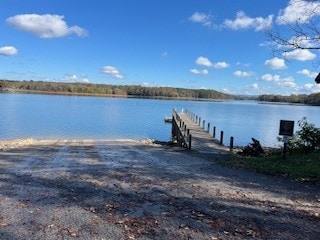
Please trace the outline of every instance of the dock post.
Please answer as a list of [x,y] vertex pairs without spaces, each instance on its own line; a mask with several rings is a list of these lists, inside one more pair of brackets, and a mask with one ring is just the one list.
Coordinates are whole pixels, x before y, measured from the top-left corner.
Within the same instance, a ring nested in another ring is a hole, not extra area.
[[191,144],[192,136],[190,133],[188,136],[188,149],[191,150]]
[[234,137],[230,137],[230,151],[232,151],[234,144]]
[[210,130],[210,123],[208,123],[207,131],[209,134]]
[[203,120],[203,129],[205,129],[205,120]]
[[223,145],[223,138],[224,132],[222,130],[220,133],[220,144]]
[[174,121],[175,123],[174,115],[174,111],[172,115],[171,131],[171,136],[172,142],[174,142],[175,136],[175,128]]
[[195,121],[197,124],[198,120],[198,115],[196,115],[196,121]]
[[213,129],[213,138],[217,137],[216,136],[216,126],[214,126]]
[[199,122],[198,124],[200,127],[201,123],[201,117],[199,117]]

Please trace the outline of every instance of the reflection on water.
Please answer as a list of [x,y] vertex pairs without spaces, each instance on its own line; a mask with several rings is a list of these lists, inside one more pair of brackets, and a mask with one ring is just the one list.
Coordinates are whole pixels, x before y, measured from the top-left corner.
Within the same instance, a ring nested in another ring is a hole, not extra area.
[[295,131],[297,128],[297,121],[306,116],[310,122],[320,126],[319,112],[320,108],[311,106],[261,104],[254,102],[237,101],[215,102],[157,100],[110,98],[67,96],[58,96],[23,94],[7,94],[0,94],[0,139],[10,139],[31,137],[38,139],[118,139],[122,138],[139,139],[155,139],[163,141],[169,141],[171,132],[171,124],[164,124],[164,117],[170,115],[173,109],[187,109],[201,117],[206,123],[210,122],[212,127],[216,126],[217,132],[224,131],[226,145],[230,136],[234,136],[236,145],[246,145],[251,141],[251,137],[258,139],[265,146],[273,146],[278,145],[277,139],[280,119],[296,121]]

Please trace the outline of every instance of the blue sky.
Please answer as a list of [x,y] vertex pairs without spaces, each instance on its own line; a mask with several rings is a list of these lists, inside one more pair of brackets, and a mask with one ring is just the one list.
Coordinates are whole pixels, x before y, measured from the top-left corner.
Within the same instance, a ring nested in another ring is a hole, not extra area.
[[[197,89],[202,88],[215,90],[233,94],[247,94],[251,95],[266,94],[294,94],[320,92],[320,85],[316,85],[314,79],[317,73],[318,51],[308,51],[292,52],[286,56],[275,54],[267,40],[265,32],[266,27],[275,26],[281,27],[278,21],[279,17],[296,18],[304,15],[300,10],[296,0],[274,0],[270,1],[244,0],[138,0],[134,1],[84,0],[0,0],[0,79],[75,82],[153,86],[167,86]],[[314,16],[319,17],[320,12]]]

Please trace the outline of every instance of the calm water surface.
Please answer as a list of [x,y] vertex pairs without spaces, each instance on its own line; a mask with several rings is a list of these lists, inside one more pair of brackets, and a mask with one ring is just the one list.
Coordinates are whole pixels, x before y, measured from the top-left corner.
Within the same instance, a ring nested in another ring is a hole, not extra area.
[[153,139],[164,141],[170,140],[171,124],[164,124],[164,117],[171,115],[173,109],[181,110],[183,108],[191,111],[216,127],[218,133],[223,129],[227,145],[230,136],[234,136],[236,145],[244,146],[251,142],[251,137],[255,137],[265,146],[279,146],[277,139],[280,119],[296,121],[295,130],[299,129],[296,122],[306,115],[308,121],[320,127],[320,107],[288,105],[260,104],[256,102],[236,101],[214,102],[190,101],[158,100],[110,98],[67,96],[60,96],[1,93],[0,98],[0,139],[32,138],[41,139]]

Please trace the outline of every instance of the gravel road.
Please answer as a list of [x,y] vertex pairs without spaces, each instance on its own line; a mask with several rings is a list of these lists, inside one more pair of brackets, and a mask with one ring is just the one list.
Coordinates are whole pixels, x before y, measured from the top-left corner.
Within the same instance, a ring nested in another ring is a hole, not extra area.
[[101,239],[226,239],[320,239],[320,186],[295,182],[287,179],[263,175],[242,170],[232,169],[215,164],[211,156],[206,157],[172,147],[137,141],[74,141],[37,141],[14,148],[7,147],[0,150],[0,239]]

